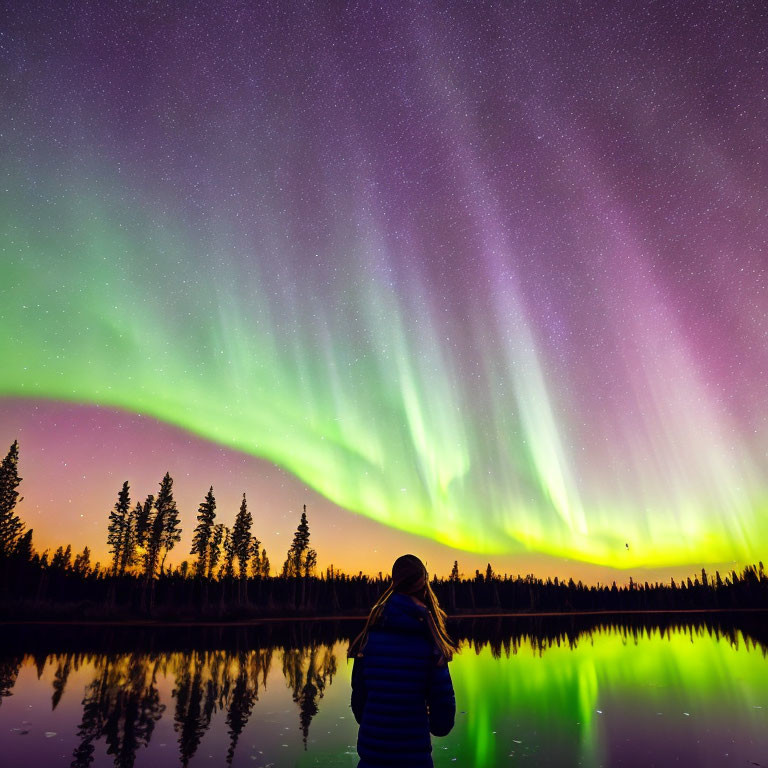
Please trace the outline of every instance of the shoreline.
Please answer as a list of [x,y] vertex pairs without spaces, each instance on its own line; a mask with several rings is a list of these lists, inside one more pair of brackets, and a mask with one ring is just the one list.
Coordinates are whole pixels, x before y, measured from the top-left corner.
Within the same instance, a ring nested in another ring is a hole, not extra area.
[[[0,620],[0,627],[27,626],[111,627],[164,628],[169,627],[194,628],[246,627],[280,623],[350,621],[365,621],[367,615],[340,615],[265,617],[240,620],[199,621],[156,619],[121,619],[117,620],[103,619],[31,619],[25,618]],[[459,621],[464,619],[515,618],[554,618],[596,616],[647,616],[670,615],[739,614],[768,614],[767,608],[712,608],[635,610],[629,609],[583,611],[507,612],[448,614],[448,621]]]

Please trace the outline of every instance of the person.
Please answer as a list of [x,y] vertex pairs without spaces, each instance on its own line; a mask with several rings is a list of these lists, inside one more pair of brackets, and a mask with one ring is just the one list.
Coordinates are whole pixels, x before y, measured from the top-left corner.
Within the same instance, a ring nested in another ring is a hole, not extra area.
[[452,730],[455,717],[455,697],[448,664],[457,648],[446,631],[444,614],[430,585],[426,568],[418,557],[408,554],[396,559],[392,569],[392,582],[373,607],[362,631],[350,644],[348,657],[353,659],[351,708],[359,727],[357,746],[359,758],[358,768],[433,768],[431,735],[445,736]]

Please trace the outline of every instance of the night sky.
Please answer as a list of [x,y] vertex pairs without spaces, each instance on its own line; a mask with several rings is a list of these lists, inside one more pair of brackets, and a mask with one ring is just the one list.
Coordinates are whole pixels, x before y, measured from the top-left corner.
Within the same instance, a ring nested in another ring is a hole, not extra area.
[[759,560],[768,543],[768,11],[763,2],[289,2],[99,2],[13,3],[6,10],[0,38],[0,454],[19,438],[24,516],[40,547],[69,542],[105,553],[106,516],[125,478],[138,499],[155,490],[166,469],[174,476],[186,536],[171,560],[186,557],[197,505],[213,482],[223,521],[231,524],[242,491],[248,492],[257,534],[279,565],[305,502],[323,567],[333,561],[352,571],[386,568],[401,551],[425,552],[440,569],[450,560],[538,567],[664,569]]

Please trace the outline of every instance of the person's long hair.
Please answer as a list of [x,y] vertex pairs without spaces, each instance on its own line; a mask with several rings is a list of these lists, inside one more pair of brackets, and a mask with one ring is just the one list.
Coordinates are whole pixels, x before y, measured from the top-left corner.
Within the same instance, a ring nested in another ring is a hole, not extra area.
[[420,581],[425,580],[422,594],[427,610],[427,622],[433,641],[445,661],[449,661],[458,648],[447,632],[445,621],[447,616],[440,606],[437,597],[431,587],[425,566],[419,558],[411,554],[402,556],[395,561],[392,570],[392,582],[372,607],[363,630],[351,641],[348,651],[348,657],[362,656],[371,629],[377,624],[390,597],[395,593],[413,594]]

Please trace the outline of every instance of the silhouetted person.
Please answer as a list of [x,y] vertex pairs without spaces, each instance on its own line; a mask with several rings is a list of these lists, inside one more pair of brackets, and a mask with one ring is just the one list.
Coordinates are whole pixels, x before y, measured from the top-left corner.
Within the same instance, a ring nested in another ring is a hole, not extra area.
[[348,656],[354,658],[351,707],[360,726],[357,747],[360,758],[358,768],[386,767],[433,768],[430,734],[446,736],[453,727],[455,715],[455,699],[448,663],[456,649],[445,628],[445,616],[429,584],[426,568],[414,555],[404,555],[395,561],[392,571],[392,583],[373,607],[363,630],[350,644]]

